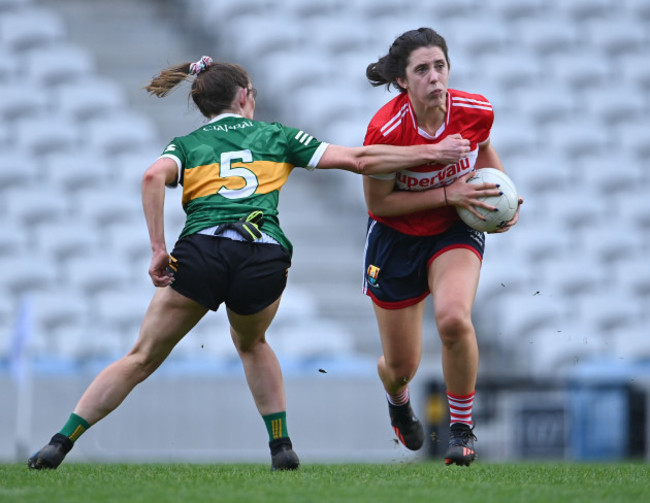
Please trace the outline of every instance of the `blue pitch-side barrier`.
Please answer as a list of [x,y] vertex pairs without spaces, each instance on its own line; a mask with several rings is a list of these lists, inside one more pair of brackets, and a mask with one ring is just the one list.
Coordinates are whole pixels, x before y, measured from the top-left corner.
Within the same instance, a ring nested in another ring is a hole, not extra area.
[[[648,427],[648,396],[650,392],[650,361],[599,359],[581,363],[564,375],[532,379],[525,376],[504,375],[479,377],[473,415],[475,430],[480,441],[477,445],[485,454],[481,458],[505,459],[616,460],[647,458],[649,454]],[[449,422],[444,383],[439,379],[433,379],[426,387],[426,419],[429,436],[440,441],[427,443],[431,457],[439,457],[444,452]]]
[[[481,462],[532,459],[580,461],[607,461],[648,458],[648,395],[650,391],[650,361],[600,360],[579,364],[567,375],[532,380],[524,376],[480,376],[473,413]],[[78,460],[124,460],[181,459],[191,461],[266,460],[264,430],[255,411],[239,359],[221,360],[214,358],[183,358],[171,356],[149,380],[136,388],[120,409],[88,434],[72,458]],[[395,440],[389,425],[385,399],[376,371],[375,358],[363,357],[297,359],[279,355],[285,379],[292,431],[306,458],[316,461],[347,459],[386,461],[405,456],[440,458],[445,447],[448,416],[444,384],[438,369],[421,368],[412,385],[414,408],[428,429],[426,447],[417,453],[406,452]],[[111,360],[100,359],[77,362],[51,359],[29,362],[29,384],[21,386],[11,378],[8,360],[0,361],[0,395],[12,413],[0,417],[0,424],[6,432],[16,430],[15,440],[7,437],[0,444],[1,457],[10,459],[15,446],[43,442],[64,419],[87,385]],[[321,432],[336,431],[337,443],[323,443]],[[47,409],[47,415],[34,415],[36,404]],[[22,416],[29,418],[24,428],[17,423]],[[159,439],[173,437],[169,446]],[[194,433],[185,439],[186,426]],[[331,410],[338,410],[336,418],[330,417]],[[25,406],[25,416],[18,411]]]
[[[338,357],[318,357],[302,358],[292,357],[277,353],[284,376],[300,376],[318,374],[329,374],[350,377],[376,377],[376,357],[364,355],[346,355]],[[225,376],[244,376],[242,365],[238,358],[227,359],[214,357],[176,357],[172,354],[156,371],[150,378],[163,377],[168,378],[194,376],[216,377]],[[27,372],[34,376],[60,376],[95,375],[120,356],[113,358],[91,358],[80,360],[53,357],[35,359],[25,363]],[[0,358],[0,376],[11,376],[11,364],[8,358]]]
[[647,455],[648,435],[647,418],[648,399],[647,392],[650,381],[650,361],[624,362],[601,359],[580,366],[572,371],[568,379],[568,385],[570,400],[568,408],[573,428],[568,442],[575,458],[588,460],[607,459],[620,459]]

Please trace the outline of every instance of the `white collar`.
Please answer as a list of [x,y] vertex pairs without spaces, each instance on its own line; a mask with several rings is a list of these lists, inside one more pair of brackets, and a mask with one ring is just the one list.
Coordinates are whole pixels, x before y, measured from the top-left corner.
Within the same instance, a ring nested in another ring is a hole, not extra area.
[[219,115],[210,120],[209,123],[213,123],[225,118],[229,117],[233,117],[244,118],[244,117],[238,114],[232,113],[223,113]]

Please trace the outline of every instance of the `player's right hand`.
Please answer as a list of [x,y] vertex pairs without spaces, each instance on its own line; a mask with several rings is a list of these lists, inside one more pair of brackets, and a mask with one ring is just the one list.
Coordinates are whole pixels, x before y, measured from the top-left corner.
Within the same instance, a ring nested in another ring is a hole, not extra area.
[[164,287],[170,285],[174,279],[172,271],[169,270],[169,255],[166,250],[161,250],[153,254],[149,269],[148,271],[153,283],[156,287]]

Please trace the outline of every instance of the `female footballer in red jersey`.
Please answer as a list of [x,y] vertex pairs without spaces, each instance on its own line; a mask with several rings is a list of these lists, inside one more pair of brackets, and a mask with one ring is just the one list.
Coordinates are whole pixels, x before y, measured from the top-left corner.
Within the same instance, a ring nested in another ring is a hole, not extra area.
[[[462,159],[425,164],[389,174],[364,176],[364,193],[370,216],[365,249],[364,292],[373,300],[383,351],[378,363],[378,372],[387,394],[391,424],[401,442],[409,449],[418,450],[424,443],[423,427],[411,409],[408,383],[413,379],[422,358],[422,322],[427,296],[432,293],[435,319],[442,344],[442,362],[450,409],[450,438],[445,460],[447,464],[469,465],[475,458],[472,410],[478,366],[478,346],[471,316],[484,250],[484,234],[469,228],[458,217],[455,207],[464,207],[477,214],[475,207],[493,208],[477,200],[487,192],[500,193],[497,184],[478,186],[466,183],[473,170],[484,167],[504,169],[490,141],[493,112],[490,102],[482,96],[448,88],[449,62],[446,40],[429,27],[405,32],[393,42],[387,55],[367,67],[366,76],[373,86],[395,86],[401,93],[381,108],[370,121],[364,143],[402,145],[437,144],[441,149],[461,142],[467,153]],[[518,213],[500,232],[508,230],[518,219]]]
[[[224,303],[231,327],[230,334],[241,359],[251,394],[268,430],[273,470],[293,470],[300,466],[286,427],[285,395],[280,364],[264,335],[277,312],[291,262],[291,243],[280,227],[278,216],[279,192],[294,167],[341,169],[362,173],[384,172],[448,158],[460,159],[466,150],[459,143],[442,154],[436,145],[343,147],[320,141],[305,132],[279,124],[253,120],[257,95],[245,70],[237,65],[212,61],[208,56],[195,63],[186,63],[163,70],[145,89],[161,98],[183,81],[192,79],[190,95],[200,112],[209,122],[195,131],[172,140],[158,159],[145,171],[142,182],[142,199],[152,252],[149,274],[157,289],[145,314],[137,341],[127,355],[105,368],[87,388],[63,428],[41,449],[29,458],[28,466],[33,469],[56,469],[85,430],[116,409],[136,385],[150,376],[163,362],[175,346],[209,310],[215,311]],[[164,230],[164,204],[166,186],[183,185],[183,207],[187,215],[185,225],[171,253],[167,251]]]

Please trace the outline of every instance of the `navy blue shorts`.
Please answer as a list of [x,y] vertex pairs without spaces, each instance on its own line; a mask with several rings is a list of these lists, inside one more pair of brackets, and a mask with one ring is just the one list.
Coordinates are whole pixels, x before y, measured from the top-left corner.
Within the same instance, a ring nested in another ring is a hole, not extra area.
[[428,284],[428,268],[432,261],[441,254],[451,249],[464,248],[471,250],[482,260],[485,246],[485,234],[472,229],[460,221],[444,232],[433,236],[415,236],[404,234],[370,218],[369,220],[365,248],[363,293],[371,297],[375,304],[385,309],[398,309],[416,304],[428,296],[430,292]]
[[179,240],[171,253],[170,266],[174,271],[174,281],[171,286],[179,293],[214,311],[223,303],[234,312],[241,315],[254,314],[269,306],[280,296],[286,287],[288,271],[291,265],[290,253],[280,245],[239,241],[226,238],[200,234],[193,234]]

